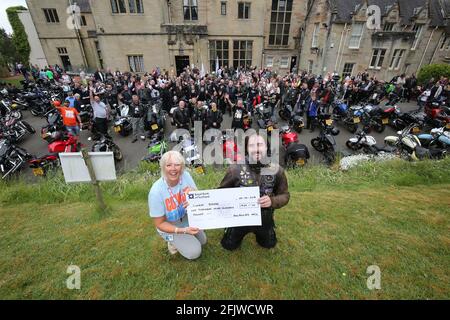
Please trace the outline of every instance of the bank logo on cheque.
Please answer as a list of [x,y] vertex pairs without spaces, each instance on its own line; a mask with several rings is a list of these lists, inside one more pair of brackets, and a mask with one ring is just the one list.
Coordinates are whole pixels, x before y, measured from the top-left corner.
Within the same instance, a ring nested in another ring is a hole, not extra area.
[[188,194],[189,199],[205,199],[210,198],[210,193],[208,192],[199,192],[192,194]]

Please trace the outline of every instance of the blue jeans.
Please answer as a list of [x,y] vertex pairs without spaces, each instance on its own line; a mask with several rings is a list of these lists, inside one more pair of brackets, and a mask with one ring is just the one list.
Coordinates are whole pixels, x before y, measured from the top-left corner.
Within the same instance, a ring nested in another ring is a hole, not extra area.
[[75,136],[78,136],[80,132],[80,130],[79,126],[66,126],[66,128],[67,132]]

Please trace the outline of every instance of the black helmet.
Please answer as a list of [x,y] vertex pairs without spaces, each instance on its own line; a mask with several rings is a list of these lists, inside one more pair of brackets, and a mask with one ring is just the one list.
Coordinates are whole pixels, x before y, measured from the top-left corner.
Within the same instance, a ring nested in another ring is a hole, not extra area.
[[339,135],[340,131],[340,130],[334,127],[331,129],[331,133],[334,137],[335,136]]

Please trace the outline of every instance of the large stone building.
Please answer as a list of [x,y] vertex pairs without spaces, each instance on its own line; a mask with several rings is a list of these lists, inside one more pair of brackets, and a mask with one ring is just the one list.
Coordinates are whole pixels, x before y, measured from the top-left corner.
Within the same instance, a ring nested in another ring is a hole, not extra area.
[[[316,74],[323,74],[329,72],[336,72],[342,75],[355,74],[366,70],[380,79],[391,79],[396,75],[403,73],[409,74],[417,72],[422,66],[434,63],[450,63],[450,0],[311,0],[309,4],[303,31],[303,37],[300,45],[301,53],[300,68]],[[377,27],[375,16],[369,16],[374,11],[369,7],[374,5],[380,8],[381,18]]]
[[[137,71],[148,71],[158,66],[162,69],[179,71],[187,64],[199,66],[203,64],[206,71],[214,71],[217,59],[220,66],[271,66],[274,70],[291,71],[298,62],[299,34],[300,28],[305,19],[306,9],[306,1],[300,0],[130,0],[26,0],[49,64],[61,64],[68,68],[76,69],[80,67],[103,68]],[[69,28],[72,20],[69,5],[80,6],[81,28]]]
[[[138,72],[149,71],[157,67],[178,73],[186,64],[204,66],[205,71],[214,71],[217,59],[220,66],[247,66],[270,67],[282,73],[292,70],[307,70],[317,74],[336,71],[341,74],[355,73],[369,69],[380,78],[388,78],[402,72],[412,73],[422,66],[434,62],[450,62],[450,45],[449,28],[450,0],[94,0],[26,0],[48,63],[64,65],[68,69],[84,68],[91,70],[98,68],[128,70]],[[368,29],[367,24],[367,7],[376,4],[381,10],[381,29]],[[79,7],[79,28],[73,28],[72,5]]]

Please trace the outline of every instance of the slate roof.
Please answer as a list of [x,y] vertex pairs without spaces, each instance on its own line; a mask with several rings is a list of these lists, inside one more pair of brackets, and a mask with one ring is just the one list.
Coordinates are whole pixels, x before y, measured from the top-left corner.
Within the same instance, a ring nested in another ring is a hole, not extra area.
[[[450,17],[450,0],[424,0],[367,0],[368,5],[378,5],[381,9],[382,15],[385,16],[392,7],[397,3],[399,8],[400,21],[402,25],[410,25],[414,23],[415,12],[417,13],[421,11],[420,9],[425,9],[428,4],[429,8],[429,16],[431,20],[430,26],[448,26],[448,20]],[[336,14],[335,22],[340,23],[351,22],[354,11],[359,9],[366,2],[363,0],[329,0],[330,9]]]

